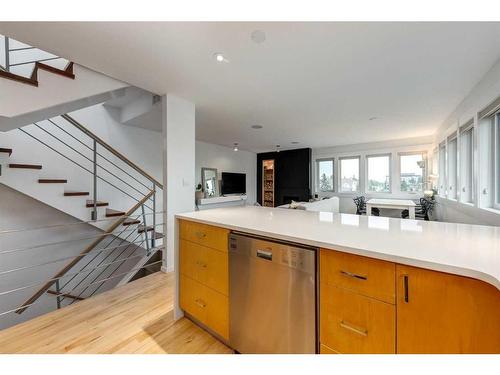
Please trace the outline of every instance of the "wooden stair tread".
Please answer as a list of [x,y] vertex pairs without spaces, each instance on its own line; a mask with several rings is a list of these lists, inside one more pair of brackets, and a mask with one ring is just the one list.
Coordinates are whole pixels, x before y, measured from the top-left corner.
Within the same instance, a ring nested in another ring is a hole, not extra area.
[[122,211],[119,211],[107,208],[105,214],[106,217],[116,217],[125,215],[126,213]]
[[[159,232],[154,231],[154,237],[155,239],[159,239],[163,238],[163,234]],[[145,227],[142,225],[141,224],[138,228],[138,233],[143,233],[145,232]],[[146,229],[148,232],[152,232],[154,228],[152,227],[154,226],[148,226]],[[148,233],[148,237],[152,236],[150,235],[152,234]]]
[[75,76],[73,72],[74,62],[69,62],[65,69],[59,69],[54,67],[50,65],[45,64],[42,62],[36,62],[34,68],[32,72],[31,77],[26,77],[9,72],[0,69],[0,77],[1,77],[37,87],[38,87],[38,70],[40,69],[59,75],[66,77],[66,78],[75,79]]
[[67,179],[38,179],[38,182],[43,184],[60,183],[67,183]]
[[1,77],[19,82],[37,87],[38,87],[38,81],[35,79],[29,78],[6,71],[0,70],[0,77]]
[[65,193],[64,191],[64,196],[87,196],[91,194],[89,192],[79,191],[66,191]]
[[41,165],[25,164],[15,163],[11,163],[10,165],[9,163],[9,168],[22,169],[32,169],[41,170],[42,168],[42,166]]
[[50,65],[48,65],[42,62],[36,62],[35,67],[36,68],[40,69],[56,74],[72,79],[75,79],[75,75],[73,73],[73,62],[70,62],[64,70],[56,68]]
[[137,219],[135,220],[125,220],[122,224],[123,226],[127,226],[131,225],[140,224],[141,222],[141,221]]
[[8,153],[9,155],[10,157],[11,155],[13,150],[8,148],[0,148],[0,153]]
[[153,231],[153,226],[149,226],[145,227],[144,225],[140,225],[138,228],[138,233],[143,233],[146,229],[149,233],[149,231]]
[[85,298],[77,296],[72,295],[72,294],[60,292],[59,293],[55,291],[51,290],[47,290],[47,293],[53,295],[70,298],[76,300],[84,300]]
[[[102,207],[107,206],[110,204],[107,202],[97,201],[96,207]],[[90,208],[94,207],[94,201],[92,200],[87,200],[86,203],[86,207]]]

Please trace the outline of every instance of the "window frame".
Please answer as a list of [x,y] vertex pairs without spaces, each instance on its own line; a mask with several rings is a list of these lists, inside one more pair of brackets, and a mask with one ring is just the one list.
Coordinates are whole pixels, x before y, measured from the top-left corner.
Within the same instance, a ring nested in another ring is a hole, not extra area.
[[500,110],[496,112],[495,111],[493,124],[494,126],[492,134],[494,139],[493,142],[493,161],[494,171],[493,175],[494,177],[493,184],[492,188],[494,189],[493,200],[493,209],[500,210],[500,154]]
[[[338,169],[337,190],[339,193],[346,194],[359,194],[361,190],[361,155],[357,155],[353,156],[343,156],[338,158]],[[358,162],[358,185],[357,190],[353,191],[346,191],[342,190],[342,161],[345,160],[352,160],[357,158]]]
[[[459,134],[457,143],[458,151],[458,158],[457,167],[458,171],[457,182],[457,192],[460,203],[470,205],[474,205],[475,201],[475,188],[474,184],[475,176],[475,164],[474,147],[476,135],[475,134],[475,128],[473,118],[464,125],[459,128]],[[464,148],[463,144],[465,136],[470,134],[470,143],[468,146],[468,151],[464,152]],[[465,194],[470,195],[470,200],[465,199]],[[470,160],[466,156],[466,152],[470,152]],[[463,191],[470,186],[470,192]],[[464,169],[468,172],[463,173]]]
[[[365,187],[364,189],[366,194],[392,194],[393,189],[392,188],[392,183],[393,179],[392,172],[392,152],[387,153],[373,154],[369,154],[365,155]],[[369,164],[368,159],[374,157],[383,157],[386,156],[389,158],[389,190],[380,192],[374,191],[369,190]]]
[[[335,188],[335,158],[333,157],[329,157],[325,158],[319,158],[315,159],[316,169],[316,193],[333,193],[336,191]],[[327,161],[331,161],[332,163],[332,190],[320,190],[320,179],[319,166],[320,162],[324,162]]]
[[442,141],[438,146],[438,195],[445,198],[447,197],[447,158],[446,145],[446,141]]
[[[427,157],[427,151],[424,150],[420,151],[398,152],[398,172],[399,176],[398,187],[400,193],[409,194],[423,194],[426,189],[425,185],[427,181],[428,170]],[[413,191],[405,191],[401,190],[401,176],[402,172],[401,163],[401,158],[404,156],[411,156],[413,155],[421,155],[423,160],[425,164],[422,173],[422,186],[421,190]]]
[[[450,200],[459,202],[459,193],[457,188],[459,180],[458,178],[459,176],[458,172],[459,168],[459,159],[458,155],[459,149],[459,138],[456,131],[447,137],[446,146],[446,193],[446,197]],[[450,194],[451,190],[451,185],[450,160],[450,143],[455,141],[455,151],[453,156],[455,161],[454,166],[454,193],[454,197]]]

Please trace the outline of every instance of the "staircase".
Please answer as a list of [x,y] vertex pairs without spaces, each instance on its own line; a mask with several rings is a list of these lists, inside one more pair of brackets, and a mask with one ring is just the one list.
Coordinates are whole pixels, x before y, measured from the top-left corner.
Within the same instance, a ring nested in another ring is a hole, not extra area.
[[[68,114],[47,120],[42,124],[37,123],[0,135],[0,182],[60,210],[68,213],[86,223],[100,229],[100,234],[76,256],[62,258],[55,261],[64,260],[64,265],[48,279],[41,283],[35,292],[18,306],[0,314],[15,312],[21,314],[29,308],[37,304],[42,296],[49,296],[55,299],[55,307],[60,308],[93,296],[112,287],[123,284],[147,274],[143,269],[158,270],[162,262],[163,238],[162,213],[156,209],[163,185],[137,165]],[[49,166],[41,163],[37,155],[43,155],[45,161],[50,160]],[[8,144],[9,140],[16,145]]]
[[[0,66],[0,92],[10,92],[0,103],[0,183],[10,188],[71,216],[72,223],[0,231],[0,241],[17,236],[33,237],[33,233],[52,230],[62,233],[73,233],[77,227],[92,228],[93,236],[70,235],[72,239],[46,243],[35,240],[35,245],[6,248],[0,244],[0,285],[9,286],[8,290],[0,287],[0,308],[5,300],[10,307],[0,309],[0,328],[2,317],[12,314],[30,318],[51,309],[64,307],[159,270],[162,264],[163,236],[162,207],[162,184],[116,149],[67,113],[107,101],[114,106],[111,110],[120,110],[125,120],[138,122],[147,118],[149,110],[158,115],[159,104],[152,94],[130,88],[125,84],[28,45],[1,35],[5,65]],[[21,281],[26,272],[39,273],[46,276],[25,283]],[[22,258],[24,263],[13,268],[4,268],[10,264],[12,254]],[[80,243],[82,247],[78,253],[64,253],[65,246],[78,249]],[[47,252],[58,255],[47,260]],[[140,106],[130,102],[139,98]]]
[[3,96],[0,102],[0,131],[6,131],[61,114],[70,112],[112,99],[117,99],[124,95],[128,87],[126,83],[116,80],[76,64],[68,60],[20,42],[8,37],[0,35],[0,92],[10,93]]

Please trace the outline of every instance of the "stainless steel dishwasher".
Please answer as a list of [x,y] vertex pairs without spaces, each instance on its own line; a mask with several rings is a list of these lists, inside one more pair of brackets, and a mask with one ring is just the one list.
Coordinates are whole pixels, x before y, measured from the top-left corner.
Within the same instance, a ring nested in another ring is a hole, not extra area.
[[230,344],[239,353],[315,353],[317,348],[316,339],[317,330],[316,321],[316,249],[267,240],[240,233],[231,233],[229,244],[229,256]]

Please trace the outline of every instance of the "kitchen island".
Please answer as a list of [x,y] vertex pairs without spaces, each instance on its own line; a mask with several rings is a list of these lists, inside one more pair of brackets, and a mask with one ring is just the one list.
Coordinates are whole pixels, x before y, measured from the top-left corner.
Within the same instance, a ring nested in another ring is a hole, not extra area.
[[420,221],[369,216],[288,210],[247,206],[195,212],[177,215],[179,226],[179,254],[180,306],[189,316],[230,345],[229,319],[228,238],[230,232],[235,231],[269,239],[310,246],[318,248],[319,289],[317,303],[319,314],[318,352],[328,353],[500,353],[500,228],[450,223]]

